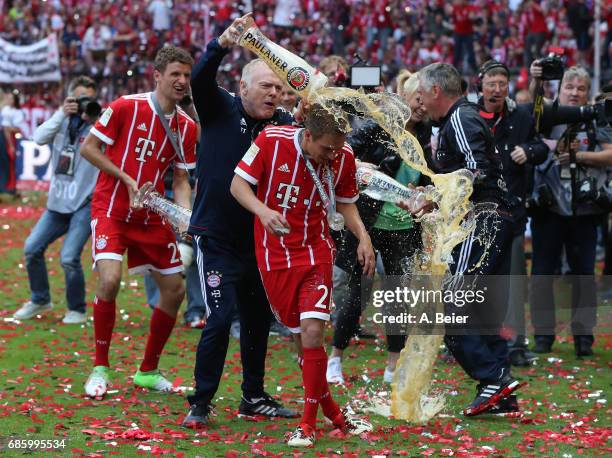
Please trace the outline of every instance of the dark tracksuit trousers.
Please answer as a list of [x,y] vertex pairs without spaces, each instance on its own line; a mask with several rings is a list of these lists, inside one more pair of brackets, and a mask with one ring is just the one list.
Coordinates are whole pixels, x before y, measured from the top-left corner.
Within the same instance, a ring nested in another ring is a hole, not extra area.
[[[468,325],[447,326],[445,340],[448,349],[470,377],[481,382],[495,382],[510,372],[507,341],[499,335],[499,331],[506,315],[512,241],[513,235],[511,222],[495,213],[478,215],[474,232],[462,243],[453,250],[453,263],[450,270],[453,275],[477,276],[477,288],[486,288],[485,301],[481,304],[471,304],[467,306],[459,307],[454,304],[446,304],[446,314],[454,313],[469,316]],[[489,247],[480,243],[490,237]],[[483,260],[482,256],[486,249],[487,255]],[[497,231],[492,231],[492,227],[497,227]]]
[[241,325],[240,347],[243,373],[242,391],[246,398],[260,397],[264,391],[263,385],[269,328],[272,315],[257,266],[251,241],[223,240],[205,236],[195,236],[198,249],[196,258],[206,306],[209,315],[198,345],[195,370],[196,392],[188,398],[190,404],[210,402],[217,390],[220,382],[227,354],[232,316],[237,306]]

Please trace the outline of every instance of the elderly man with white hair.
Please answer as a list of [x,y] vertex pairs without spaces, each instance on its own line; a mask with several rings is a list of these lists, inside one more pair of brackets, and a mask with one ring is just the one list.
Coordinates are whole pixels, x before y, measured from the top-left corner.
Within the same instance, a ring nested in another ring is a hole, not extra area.
[[234,21],[222,35],[208,43],[206,52],[193,71],[192,88],[195,108],[201,117],[202,131],[197,167],[198,184],[189,231],[194,237],[197,245],[197,260],[207,312],[207,320],[197,349],[195,371],[195,393],[189,397],[190,411],[183,423],[186,427],[198,427],[208,422],[211,410],[211,401],[219,386],[225,361],[233,312],[237,304],[241,324],[240,342],[243,371],[242,396],[239,411],[243,416],[294,417],[296,413],[284,407],[264,391],[263,384],[268,336],[271,318],[271,313],[256,263],[253,228],[253,215],[241,206],[229,192],[235,167],[249,149],[253,140],[267,125],[287,125],[292,123],[293,117],[279,106],[283,83],[262,60],[257,59],[248,63],[243,69],[239,95],[232,94],[217,85],[216,77],[219,66],[239,37],[238,28],[246,22],[246,16]]

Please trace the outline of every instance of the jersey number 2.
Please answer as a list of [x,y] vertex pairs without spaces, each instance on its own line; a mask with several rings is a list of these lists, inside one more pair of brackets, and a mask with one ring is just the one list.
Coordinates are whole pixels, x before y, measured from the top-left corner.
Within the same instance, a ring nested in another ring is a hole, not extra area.
[[324,303],[329,293],[327,286],[323,285],[319,285],[316,290],[323,290],[323,294],[320,299],[319,299],[315,305],[316,309],[317,308],[327,309],[328,307]]
[[172,242],[167,245],[167,247],[172,249],[172,252],[171,263],[177,263],[181,261],[181,259],[177,257],[177,253],[180,253],[178,246],[176,242]]

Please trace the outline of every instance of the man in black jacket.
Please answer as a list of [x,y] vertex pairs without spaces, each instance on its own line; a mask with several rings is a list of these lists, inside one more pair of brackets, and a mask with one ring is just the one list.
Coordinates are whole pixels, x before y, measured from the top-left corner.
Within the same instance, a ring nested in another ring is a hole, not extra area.
[[253,215],[243,208],[230,194],[230,186],[236,166],[260,131],[268,125],[286,125],[292,123],[293,117],[279,106],[283,82],[258,58],[244,66],[240,86],[240,96],[236,96],[217,86],[216,75],[220,64],[239,37],[238,27],[245,25],[246,16],[235,20],[221,36],[208,44],[206,52],[194,69],[191,83],[194,103],[202,121],[202,132],[197,164],[197,190],[189,231],[194,236],[197,246],[197,260],[207,311],[207,320],[198,345],[194,375],[196,384],[194,395],[188,397],[191,408],[183,423],[184,426],[198,427],[208,422],[211,410],[211,401],[219,386],[227,351],[232,314],[236,303],[240,314],[241,332],[240,345],[243,370],[242,397],[239,410],[242,415],[262,415],[270,417],[294,417],[295,413],[281,405],[263,390],[263,380],[271,313],[256,263],[254,250]]
[[[508,205],[506,185],[502,175],[501,159],[496,150],[491,130],[480,115],[478,106],[467,101],[461,92],[461,76],[453,66],[443,63],[435,63],[427,66],[419,71],[419,90],[424,105],[432,121],[439,125],[438,145],[434,160],[436,173],[448,173],[467,168],[474,174],[474,187],[470,200],[477,205],[496,206],[496,211],[477,213],[474,231],[453,250],[450,270],[456,279],[468,275],[488,276],[489,282],[493,276],[503,280],[509,274],[512,227]],[[461,304],[446,303],[447,312],[456,311],[469,314],[470,329],[447,328],[445,343],[457,361],[470,376],[479,382],[475,399],[463,412],[467,417],[486,412],[518,411],[516,399],[512,394],[520,385],[510,374],[507,341],[499,335],[506,308],[502,301],[507,294],[507,282],[499,281],[494,289],[489,286],[485,301],[481,304],[473,303],[466,309],[462,309]],[[490,244],[484,245],[482,240],[489,240]]]
[[509,340],[511,365],[522,366],[528,365],[536,356],[527,350],[524,309],[527,288],[526,281],[526,264],[524,246],[524,233],[527,220],[525,202],[534,166],[543,163],[549,151],[547,146],[536,133],[531,107],[526,105],[518,105],[508,97],[509,69],[503,64],[493,59],[484,63],[479,73],[482,95],[478,102],[484,109],[481,114],[493,132],[495,144],[501,156],[503,167],[503,176],[510,194],[513,225],[513,236],[510,275],[510,289],[508,297],[508,315],[505,323],[514,331],[514,336]]

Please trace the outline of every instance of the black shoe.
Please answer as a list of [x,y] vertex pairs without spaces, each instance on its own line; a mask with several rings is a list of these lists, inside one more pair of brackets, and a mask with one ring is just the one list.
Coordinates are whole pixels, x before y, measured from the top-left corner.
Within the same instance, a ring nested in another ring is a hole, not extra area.
[[525,350],[522,348],[512,348],[509,352],[509,359],[512,366],[521,367],[526,367],[531,365],[530,361],[526,358],[525,354]]
[[512,394],[506,398],[501,400],[484,413],[491,415],[514,418],[522,416],[522,413],[518,405],[517,395]]
[[531,364],[538,360],[540,358],[533,352],[525,347],[524,351],[524,355],[527,361]]
[[194,404],[191,406],[188,414],[182,422],[182,426],[186,428],[196,429],[201,428],[205,426],[210,422],[210,418],[213,414],[213,407],[209,402],[204,404]]
[[289,329],[281,323],[275,320],[271,324],[269,334],[272,335],[278,335],[284,337],[289,337],[293,334],[292,333]]
[[239,416],[259,416],[274,417],[293,418],[299,415],[294,411],[282,406],[281,404],[265,392],[262,397],[248,399],[242,397],[239,409]]
[[361,339],[374,339],[377,337],[376,334],[374,334],[365,330],[365,329],[360,326],[357,331],[355,335],[357,337]]
[[463,414],[466,416],[474,416],[489,410],[501,400],[511,395],[514,391],[520,387],[520,382],[508,375],[507,375],[499,381],[479,384],[477,388],[477,395],[473,402],[468,407],[464,409]]
[[536,341],[535,345],[533,349],[533,352],[542,354],[551,353],[552,349],[552,344],[548,342],[544,341]]
[[575,339],[574,345],[575,347],[575,353],[578,358],[593,356],[594,354],[592,347],[592,341],[585,339]]

